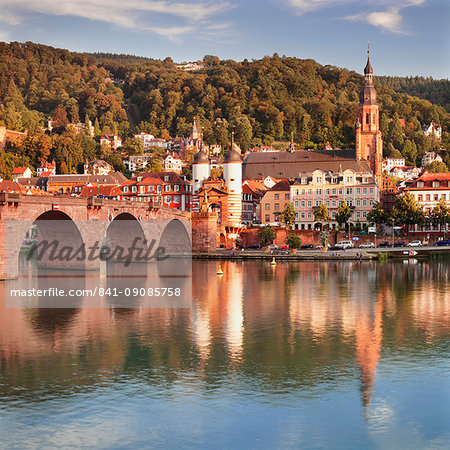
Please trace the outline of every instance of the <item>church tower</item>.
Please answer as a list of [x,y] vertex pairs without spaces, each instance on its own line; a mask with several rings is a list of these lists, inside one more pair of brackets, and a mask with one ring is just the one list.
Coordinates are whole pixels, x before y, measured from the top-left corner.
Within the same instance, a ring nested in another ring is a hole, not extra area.
[[377,96],[375,88],[373,84],[373,70],[370,61],[370,56],[368,50],[368,57],[366,66],[364,70],[365,78],[365,83],[360,92],[360,100],[357,123],[356,124],[356,160],[367,160],[375,176],[377,183],[381,188],[382,180],[382,148],[383,144],[381,131],[379,129],[379,109],[377,103]]

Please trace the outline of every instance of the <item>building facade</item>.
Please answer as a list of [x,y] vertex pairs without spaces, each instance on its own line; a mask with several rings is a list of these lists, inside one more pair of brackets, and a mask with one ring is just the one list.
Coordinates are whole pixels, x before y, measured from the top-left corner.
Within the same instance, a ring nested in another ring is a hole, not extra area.
[[367,214],[372,209],[375,202],[380,200],[380,195],[378,185],[370,172],[358,172],[349,169],[336,173],[317,170],[311,173],[303,173],[290,187],[290,197],[296,213],[295,229],[314,229],[316,224],[314,210],[322,204],[327,206],[332,228],[336,228],[337,224],[335,218],[341,203],[345,201],[352,210],[352,215],[349,222],[367,224]]
[[261,224],[265,225],[270,224],[279,224],[279,214],[284,210],[285,206],[291,202],[291,183],[286,180],[282,180],[266,191],[263,196],[260,202],[260,212]]

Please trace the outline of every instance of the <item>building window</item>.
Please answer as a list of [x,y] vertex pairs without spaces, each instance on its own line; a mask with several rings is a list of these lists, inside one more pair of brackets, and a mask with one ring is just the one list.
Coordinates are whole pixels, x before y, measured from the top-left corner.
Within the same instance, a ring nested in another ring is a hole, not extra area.
[[305,219],[305,213],[303,212],[301,212],[301,219]]
[[301,202],[301,207],[305,207],[305,202],[303,199]]
[[294,206],[297,210],[299,206],[299,204],[298,200],[295,200],[294,205]]
[[265,204],[265,209],[266,211],[270,211],[270,204],[268,203]]
[[360,195],[361,191],[361,189],[359,188],[356,189],[356,194],[359,195]]
[[311,219],[312,217],[312,213],[310,212],[308,212],[308,219]]
[[279,211],[279,203],[275,203],[274,208],[275,211]]
[[181,196],[178,195],[174,196],[174,203],[180,203],[180,197]]
[[434,201],[438,201],[438,194],[435,194],[434,197]]
[[132,192],[135,193],[137,192],[137,186],[132,186]]
[[312,191],[310,188],[308,191],[308,196],[312,195]]
[[431,194],[427,194],[426,197],[426,201],[430,202],[429,201],[431,200],[430,195]]
[[299,194],[299,190],[297,189],[295,189],[295,195],[298,196]]
[[270,215],[266,214],[268,215],[265,215],[265,220],[266,222],[270,222]]
[[312,207],[312,201],[310,200],[308,200],[307,205],[308,207]]
[[418,195],[418,201],[421,202],[423,201],[423,196],[422,195]]
[[332,195],[336,195],[337,193],[336,189],[334,189],[336,188],[332,189]]
[[367,195],[367,188],[363,188],[363,195]]
[[346,191],[347,195],[352,195],[353,194],[352,189],[353,188],[347,188]]
[[363,207],[366,207],[367,205],[367,201],[368,200],[364,199],[362,205],[363,203]]
[[180,190],[180,186],[178,185],[174,185],[174,190],[175,192],[179,192]]
[[343,195],[343,190],[341,187],[338,192],[340,194],[338,195]]
[[316,195],[322,195],[322,189],[317,189],[316,191]]
[[434,181],[432,185],[434,189],[435,188],[439,188],[440,186],[440,185],[439,181]]
[[358,198],[356,201],[356,205],[358,208],[361,204],[361,202]]
[[330,194],[330,189],[326,189],[326,195],[329,196]]
[[278,200],[279,198],[279,194],[275,194],[274,198],[276,199],[274,200]]
[[370,124],[370,115],[368,114],[366,114],[366,124]]
[[166,196],[165,199],[165,203],[171,203],[171,196]]
[[370,188],[369,191],[370,195],[373,195],[374,192],[373,188]]
[[285,194],[285,200],[290,200],[290,194]]

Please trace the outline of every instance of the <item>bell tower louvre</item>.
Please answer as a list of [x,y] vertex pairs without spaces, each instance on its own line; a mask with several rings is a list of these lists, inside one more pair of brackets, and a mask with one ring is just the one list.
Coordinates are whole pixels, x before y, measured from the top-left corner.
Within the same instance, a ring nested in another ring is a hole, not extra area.
[[365,78],[365,83],[360,92],[360,99],[356,129],[356,160],[367,160],[375,176],[377,183],[381,188],[382,178],[382,148],[383,144],[381,131],[379,129],[379,109],[377,103],[377,96],[375,88],[373,84],[373,69],[370,63],[370,52],[368,49],[368,57],[366,66],[364,70]]

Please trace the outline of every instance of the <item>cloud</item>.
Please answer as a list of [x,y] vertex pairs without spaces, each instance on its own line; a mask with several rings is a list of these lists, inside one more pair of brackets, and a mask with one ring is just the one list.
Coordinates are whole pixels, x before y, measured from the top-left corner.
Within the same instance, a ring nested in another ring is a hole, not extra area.
[[287,0],[290,7],[294,9],[297,14],[302,14],[314,11],[320,9],[354,1],[355,0]]
[[[198,2],[162,0],[56,0],[0,0],[0,20],[11,25],[18,25],[30,14],[41,14],[59,16],[69,16],[104,22],[124,28],[149,31],[171,38],[187,33],[195,29],[194,25],[211,19],[215,16],[231,9],[231,5],[225,1],[214,2],[210,0],[206,2],[196,1]],[[174,21],[185,21],[183,25],[162,26],[160,19],[165,16],[165,24],[168,18]]]
[[402,34],[406,35],[411,34],[404,28],[403,21],[402,10],[411,6],[421,6],[426,0],[408,0],[397,6],[389,6],[386,10],[369,12],[344,17],[345,20],[366,22],[369,24],[380,28],[384,31],[388,31],[397,34]]
[[[365,12],[352,15],[343,18],[343,19],[353,21],[362,21],[374,26],[381,28],[383,30],[398,34],[410,34],[404,29],[403,22],[402,10],[408,7],[417,6],[424,4],[426,0],[406,0],[402,1],[390,0],[383,0],[375,2],[365,0],[368,8],[373,2],[379,6],[384,5],[385,10],[377,11],[369,10]],[[360,6],[364,2],[353,0],[286,0],[289,6],[295,10],[299,14],[303,14],[329,7],[335,7],[350,3]]]
[[376,12],[360,14],[344,17],[345,20],[354,21],[364,21],[372,25],[391,32],[399,34],[405,34],[402,25],[402,21],[403,19],[400,13],[400,9],[393,7],[385,11]]

